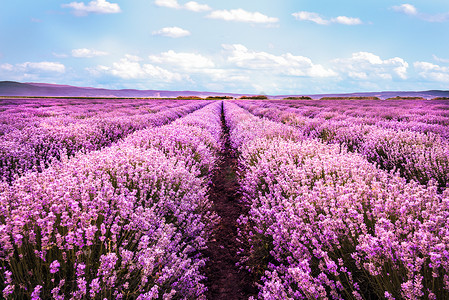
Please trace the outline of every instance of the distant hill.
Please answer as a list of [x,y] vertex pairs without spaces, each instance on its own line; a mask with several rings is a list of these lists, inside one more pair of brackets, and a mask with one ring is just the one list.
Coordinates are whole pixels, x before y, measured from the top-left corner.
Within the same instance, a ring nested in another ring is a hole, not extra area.
[[[11,81],[0,81],[0,96],[20,96],[59,97],[103,97],[144,98],[149,97],[164,98],[172,98],[180,96],[197,96],[201,97],[214,96],[229,96],[233,97],[250,96],[250,94],[221,93],[213,92],[181,91],[147,90],[124,89],[118,90],[84,87],[78,87],[66,85],[61,85],[42,83],[23,83]],[[304,96],[309,96],[315,99],[319,99],[323,97],[377,97],[383,99],[399,96],[402,97],[421,97],[429,99],[437,97],[449,97],[449,91],[432,90],[430,91],[413,91],[409,92],[403,91],[395,91],[354,93],[340,94],[298,95],[272,95],[267,97],[274,99],[282,99],[287,97]]]
[[206,92],[186,91],[175,91],[153,90],[139,90],[129,89],[113,90],[97,88],[81,87],[77,87],[65,85],[60,85],[41,83],[22,83],[10,81],[0,81],[0,96],[28,96],[51,97],[104,97],[145,98],[150,97],[165,98],[171,98],[181,96],[198,96],[202,97],[213,96],[228,96],[239,97],[243,94],[241,94]]

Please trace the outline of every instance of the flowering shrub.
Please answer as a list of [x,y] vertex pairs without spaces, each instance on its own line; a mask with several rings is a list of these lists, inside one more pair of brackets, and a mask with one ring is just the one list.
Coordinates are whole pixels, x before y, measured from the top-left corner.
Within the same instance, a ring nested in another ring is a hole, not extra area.
[[[264,103],[264,107],[243,102],[239,102],[240,106],[247,108],[253,113],[273,120],[298,127],[303,134],[313,138],[319,138],[322,142],[339,144],[351,151],[362,153],[370,162],[375,162],[382,168],[388,170],[397,170],[404,177],[409,180],[415,180],[425,185],[430,181],[436,181],[440,188],[445,188],[449,183],[449,116],[436,109],[393,109],[389,116],[379,110],[383,105],[376,102],[371,111],[362,117],[351,117],[351,108],[338,114],[332,108],[336,105],[332,101],[324,106],[324,102],[316,102],[324,111],[313,110],[313,112],[307,110],[303,107],[296,109],[285,106],[284,102]],[[360,104],[369,105],[370,101],[361,101]],[[348,105],[344,101],[342,105]]]
[[413,181],[409,182],[395,174],[379,169],[359,154],[348,152],[337,145],[327,145],[315,139],[293,136],[287,129],[273,137],[270,127],[278,126],[267,120],[258,120],[261,130],[255,133],[244,123],[256,118],[234,104],[225,103],[225,111],[232,141],[238,147],[242,171],[241,186],[245,198],[250,208],[249,215],[240,216],[241,264],[260,277],[260,299],[370,299],[374,298],[417,299],[424,297],[431,299],[444,299],[449,297],[449,222],[449,194],[447,190],[440,194],[435,186],[424,187]]
[[[82,299],[86,298],[111,299],[166,299],[177,298],[200,299],[203,295],[205,288],[200,270],[206,262],[200,251],[205,247],[217,218],[211,211],[207,194],[208,174],[201,171],[213,169],[216,152],[222,147],[219,140],[221,103],[215,102],[177,121],[176,125],[169,125],[138,131],[113,146],[85,154],[79,154],[70,160],[64,159],[40,173],[32,171],[9,185],[3,182],[0,188],[0,286],[5,299],[27,298],[38,299]],[[178,129],[176,135],[166,136],[170,129]]]
[[125,114],[123,115],[116,111],[112,115],[108,114],[82,119],[66,121],[62,117],[45,121],[31,123],[19,130],[14,130],[0,138],[0,178],[11,183],[17,176],[22,175],[26,172],[33,169],[40,171],[49,166],[52,161],[57,160],[64,156],[70,157],[79,151],[86,152],[100,149],[113,143],[133,132],[150,126],[160,126],[176,119],[204,106],[206,103],[196,102],[168,109],[164,109],[153,107],[157,113],[135,113],[131,115]]
[[[354,100],[342,110],[335,103],[328,108],[323,102],[305,101],[311,105],[297,106],[297,102],[238,102],[254,114],[230,102],[179,102],[166,109],[160,102],[137,109],[124,102],[111,106],[87,108],[58,106],[56,101],[48,110],[38,107],[31,113],[18,108],[13,119],[18,123],[6,122],[0,137],[4,157],[16,157],[17,166],[30,166],[10,170],[10,180],[0,182],[0,299],[205,299],[204,250],[218,221],[208,198],[208,186],[223,142],[221,116],[223,109],[231,143],[239,155],[239,181],[247,213],[239,217],[240,266],[252,272],[257,279],[260,299],[449,299],[449,207],[447,138],[438,133],[396,125],[411,122],[421,122],[428,116],[428,124],[447,128],[445,113],[438,110],[439,102],[430,109],[420,108],[403,114],[398,107],[388,111],[367,106],[358,107]],[[54,153],[47,149],[65,149],[65,155],[20,156],[24,153]],[[54,145],[36,147],[49,136],[54,137]],[[49,157],[59,158],[46,165],[40,163]],[[7,148],[20,140],[22,149]],[[13,111],[13,104],[0,118]],[[63,146],[69,139],[73,148]],[[404,106],[415,107],[404,99]]]

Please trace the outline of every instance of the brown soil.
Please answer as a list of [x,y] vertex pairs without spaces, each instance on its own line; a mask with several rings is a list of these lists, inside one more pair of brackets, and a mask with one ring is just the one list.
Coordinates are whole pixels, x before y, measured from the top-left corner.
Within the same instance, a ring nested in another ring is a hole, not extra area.
[[224,299],[228,300],[241,299],[247,299],[251,296],[257,296],[257,289],[254,284],[251,276],[247,271],[239,269],[236,265],[238,261],[237,252],[239,245],[237,241],[237,220],[240,215],[246,212],[244,205],[240,203],[239,185],[236,171],[237,171],[238,162],[237,157],[230,145],[229,135],[229,131],[226,126],[223,111],[222,113],[223,138],[224,146],[222,152],[220,153],[218,166],[213,175],[209,193],[209,198],[214,204],[214,209],[221,219],[219,223],[214,230],[214,234],[212,239],[208,244],[208,249],[203,253],[210,259],[206,265],[205,274],[208,279],[206,283],[209,291],[206,293],[207,299]]

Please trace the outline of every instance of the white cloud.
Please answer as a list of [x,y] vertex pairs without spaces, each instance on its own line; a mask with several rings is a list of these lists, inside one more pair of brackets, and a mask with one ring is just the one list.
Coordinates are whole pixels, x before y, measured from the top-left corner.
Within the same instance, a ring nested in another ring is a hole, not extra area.
[[200,4],[194,1],[189,1],[191,2],[187,2],[184,6],[185,9],[196,12],[202,12],[211,10],[211,7],[206,4]]
[[335,18],[329,19],[327,19],[323,17],[317,13],[314,12],[300,11],[292,14],[297,20],[306,21],[310,21],[320,25],[328,25],[334,23],[346,25],[359,25],[364,23],[358,18],[354,18],[345,16],[339,16]]
[[330,69],[327,69],[320,65],[313,63],[309,58],[301,56],[296,56],[289,53],[280,55],[280,56],[264,52],[251,51],[241,44],[235,44],[233,45],[223,45],[223,48],[229,52],[228,61],[229,62],[241,68],[253,70],[264,70],[274,74],[275,73],[291,76],[312,77],[328,77],[337,76],[336,72]]
[[235,83],[239,84],[248,82],[248,85],[251,81],[249,74],[244,74],[239,70],[228,69],[212,68],[208,68],[210,69],[206,69],[200,70],[207,76],[214,81],[221,82]]
[[395,6],[391,7],[393,10],[407,15],[416,17],[422,20],[430,22],[445,22],[449,20],[449,13],[428,14],[419,12],[417,8],[411,4],[401,4],[403,5]]
[[449,63],[449,59],[443,58],[441,58],[435,55],[433,55],[433,59],[436,61],[444,63]]
[[22,63],[14,64],[5,63],[0,65],[0,74],[2,77],[9,78],[8,80],[23,81],[31,81],[50,82],[56,79],[60,79],[62,75],[66,72],[66,67],[62,64],[58,62],[52,62],[44,61],[42,62],[26,62]]
[[77,16],[85,16],[89,14],[89,13],[106,14],[118,13],[122,11],[121,10],[118,4],[114,3],[107,2],[106,0],[95,0],[88,3],[87,5],[83,2],[72,2],[68,4],[63,4],[62,7],[67,8],[73,8],[73,14]]
[[158,35],[165,36],[173,38],[178,38],[188,36],[191,34],[188,30],[183,29],[179,27],[166,27],[156,31],[153,31],[153,35]]
[[65,73],[65,66],[58,62],[49,62],[46,61],[42,62],[27,62],[14,65],[8,64],[3,64],[0,66],[2,70],[14,72],[29,73],[38,73],[42,72],[49,73],[47,72],[61,73]]
[[142,59],[140,57],[131,55],[126,55],[120,61],[113,63],[111,67],[103,66],[99,66],[95,69],[90,71],[95,74],[104,73],[110,74],[117,77],[124,79],[151,79],[163,81],[168,82],[178,81],[186,79],[186,77],[178,73],[171,72],[163,68],[149,64],[141,64]]
[[249,12],[239,8],[240,9],[224,10],[217,10],[210,13],[207,17],[214,19],[221,19],[227,21],[232,21],[252,23],[263,23],[270,24],[277,23],[280,19],[273,17],[269,17],[259,12]]
[[351,58],[335,59],[333,62],[340,71],[349,77],[355,79],[360,79],[364,80],[371,79],[381,79],[390,80],[396,77],[405,80],[407,77],[407,73],[408,63],[401,58],[397,57],[385,60],[383,60],[377,55],[367,52],[356,52],[358,53],[353,53]]
[[149,56],[150,61],[153,63],[168,65],[178,68],[181,68],[188,71],[193,70],[209,68],[213,68],[215,66],[214,62],[210,59],[202,55],[193,53],[185,53],[181,52],[179,53],[172,51],[174,50],[169,50],[169,51],[162,53],[159,55],[153,55]]
[[172,8],[178,9],[182,7],[181,6],[177,1],[178,0],[156,0],[155,3],[158,6]]
[[16,65],[20,68],[22,68],[26,72],[49,72],[64,73],[65,71],[65,66],[62,64],[58,62],[48,62],[44,61],[46,62],[28,62],[21,64]]
[[449,82],[449,67],[444,67],[427,62],[419,62],[419,61],[414,63],[414,67],[418,74],[425,79],[433,81],[445,82]]
[[109,54],[108,52],[100,51],[92,49],[82,48],[78,49],[73,49],[72,52],[71,51],[73,57],[80,58],[91,58],[99,56],[105,56]]
[[179,4],[177,0],[156,0],[154,3],[158,6],[171,8],[176,9],[184,9],[196,12],[202,12],[211,10],[211,7],[206,4],[201,4],[197,2],[193,1],[190,1],[183,5]]
[[392,9],[398,12],[400,12],[409,15],[417,15],[418,13],[417,8],[410,4],[404,4],[397,6],[393,6]]
[[359,18],[354,18],[343,16],[338,16],[337,18],[333,18],[331,21],[331,22],[336,23],[347,25],[359,25],[363,23]]
[[302,11],[291,14],[298,20],[306,21],[310,21],[321,25],[326,25],[330,23],[330,21],[322,18],[319,14],[312,12]]
[[10,64],[6,63],[1,65],[0,66],[0,67],[2,70],[9,71],[9,72],[14,71],[14,66]]
[[24,81],[50,81],[48,80],[58,77],[58,78],[67,71],[64,65],[58,62],[52,62],[44,61],[42,62],[27,62],[16,64],[11,64],[7,63],[0,65],[0,73],[3,77],[7,77],[11,80]]

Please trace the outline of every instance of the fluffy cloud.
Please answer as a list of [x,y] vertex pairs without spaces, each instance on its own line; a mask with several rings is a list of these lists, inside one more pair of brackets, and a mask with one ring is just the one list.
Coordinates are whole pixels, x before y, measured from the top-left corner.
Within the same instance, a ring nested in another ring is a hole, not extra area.
[[363,23],[359,18],[354,18],[343,16],[339,16],[336,18],[331,19],[331,22],[336,23],[347,25],[359,25]]
[[415,69],[422,78],[432,81],[447,82],[449,82],[449,67],[444,67],[427,62],[416,62],[415,61],[414,66]]
[[167,70],[160,67],[149,64],[141,64],[142,59],[139,57],[131,55],[126,55],[120,61],[113,63],[111,67],[103,66],[99,66],[94,70],[89,70],[95,74],[102,73],[106,73],[124,79],[153,79],[162,81],[167,82],[179,81],[185,79],[185,77],[178,73],[171,72]]
[[156,0],[155,3],[158,6],[172,8],[178,9],[181,8],[181,7],[177,1],[178,0]]
[[206,4],[201,4],[194,1],[187,2],[186,4],[182,5],[179,4],[177,0],[156,0],[155,3],[158,6],[171,8],[178,9],[184,9],[196,12],[199,12],[208,11],[212,9]]
[[393,10],[407,15],[416,17],[422,20],[430,22],[444,22],[449,21],[449,13],[429,14],[427,14],[419,12],[417,8],[411,4],[401,4],[403,5],[395,6],[391,7]]
[[88,6],[83,2],[72,2],[68,4],[63,4],[62,7],[67,8],[73,8],[73,14],[77,16],[85,16],[89,14],[89,13],[106,14],[118,13],[122,11],[121,10],[118,4],[114,3],[107,2],[106,0],[95,0],[88,3]]
[[0,64],[0,69],[6,71],[10,72],[14,70],[14,66],[10,64],[6,63],[1,65]]
[[91,58],[101,56],[105,56],[109,54],[109,53],[102,51],[95,50],[93,49],[81,48],[79,49],[73,49],[71,52],[73,57],[80,58]]
[[202,12],[211,10],[211,6],[210,8],[207,4],[200,4],[194,1],[189,1],[191,2],[187,2],[184,6],[185,9],[196,12]]
[[159,55],[152,55],[148,57],[152,63],[167,65],[177,68],[181,68],[188,71],[196,70],[201,69],[211,68],[215,67],[214,62],[210,59],[206,57],[199,54],[191,53],[179,53],[169,49],[169,51],[162,53]]
[[298,20],[307,21],[315,22],[314,23],[322,25],[326,25],[330,23],[328,20],[324,19],[318,14],[313,12],[302,11],[291,14]]
[[378,56],[368,52],[356,52],[358,53],[353,53],[351,58],[335,59],[333,62],[339,70],[350,78],[362,80],[375,79],[383,79],[390,80],[394,78],[394,77],[406,80],[407,74],[408,63],[401,58],[397,57],[385,60],[383,60]]
[[27,62],[18,66],[25,68],[24,69],[27,71],[34,71],[41,72],[39,71],[48,72],[64,73],[65,71],[65,67],[63,64],[56,62],[36,62],[38,63],[32,62]]
[[250,23],[260,23],[271,24],[279,22],[279,18],[269,17],[259,12],[249,12],[242,9],[234,9],[232,10],[218,10],[211,12],[208,16],[208,18],[217,19],[221,19],[227,21],[245,22]]
[[348,25],[359,25],[364,23],[358,18],[354,18],[345,16],[339,16],[335,18],[329,19],[324,18],[320,15],[319,14],[314,12],[300,11],[292,14],[297,20],[305,21],[309,21],[322,25],[328,25],[334,23]]
[[418,13],[417,8],[410,4],[403,4],[399,6],[393,6],[392,9],[398,12],[400,12],[409,15],[417,15]]
[[249,50],[245,46],[238,44],[232,45],[223,45],[223,48],[228,51],[229,54],[227,60],[238,67],[253,70],[265,70],[274,73],[291,76],[312,77],[330,77],[335,76],[338,74],[331,69],[327,69],[320,65],[313,63],[309,58],[301,56],[296,56],[289,53],[283,54],[279,56],[265,52],[258,52]]
[[58,62],[49,62],[46,61],[42,62],[27,62],[19,64],[14,65],[8,64],[4,64],[0,66],[1,69],[7,71],[11,72],[26,73],[64,73],[66,70],[64,65]]
[[188,36],[191,34],[188,30],[183,29],[179,27],[166,27],[154,32],[153,31],[153,35],[158,35],[165,36],[173,38],[178,38]]

